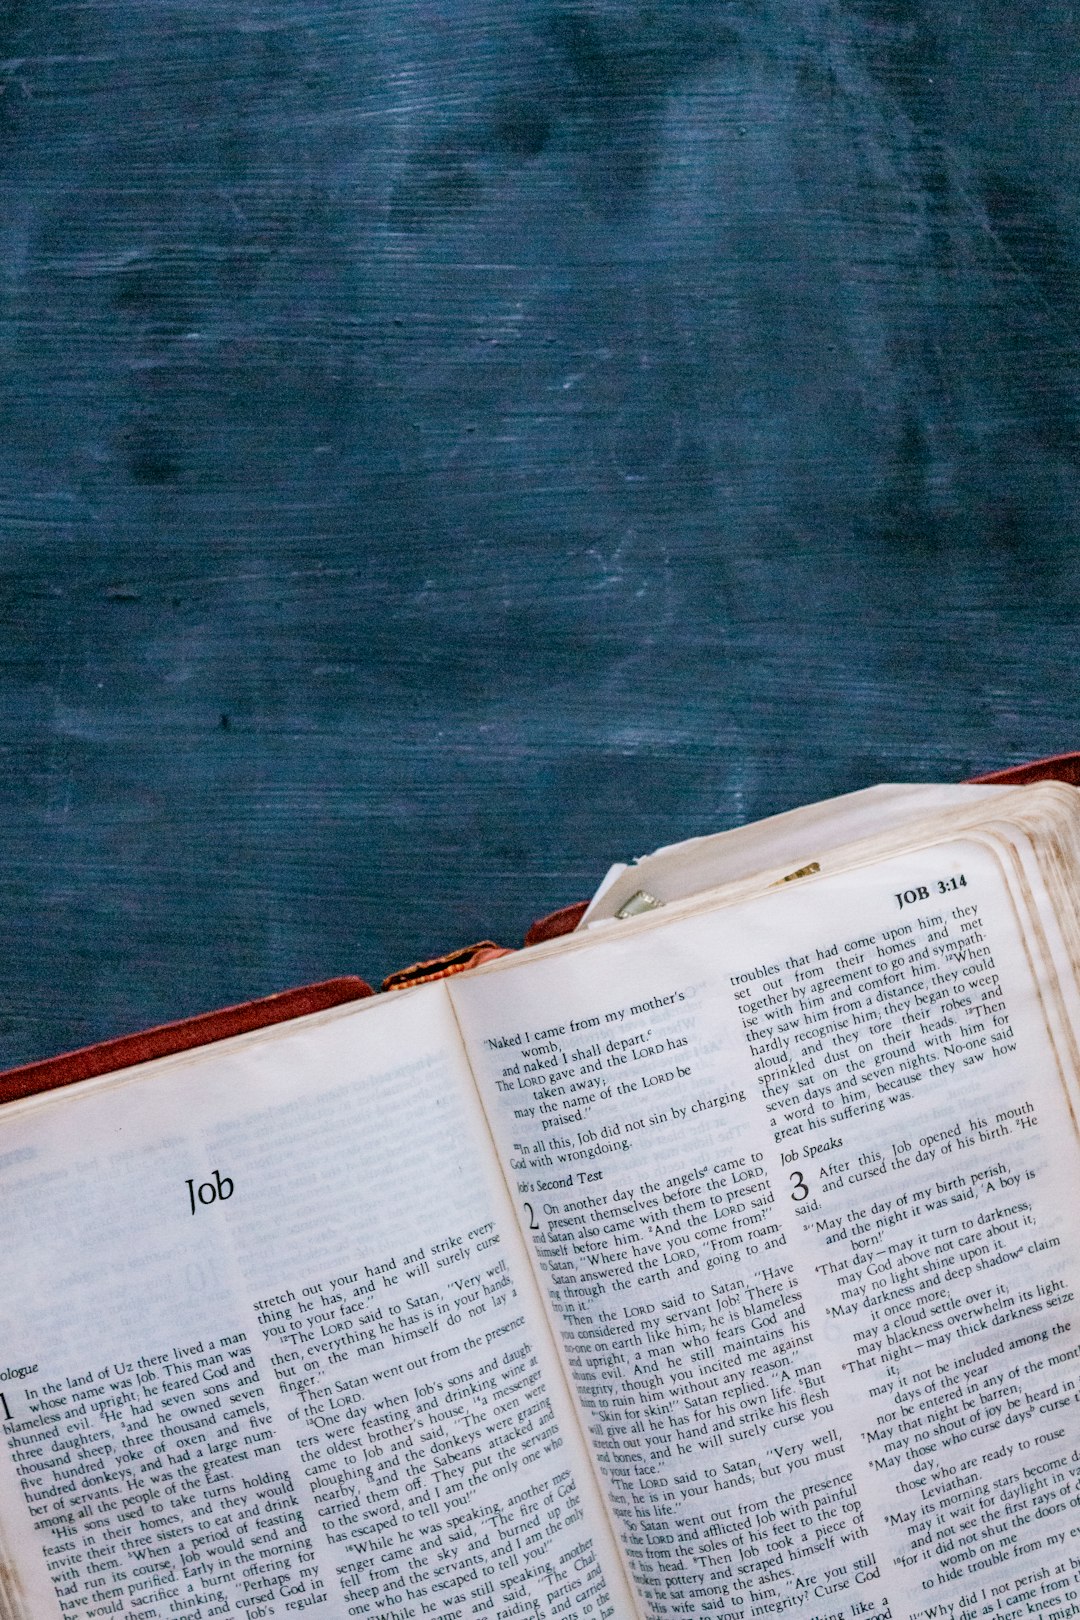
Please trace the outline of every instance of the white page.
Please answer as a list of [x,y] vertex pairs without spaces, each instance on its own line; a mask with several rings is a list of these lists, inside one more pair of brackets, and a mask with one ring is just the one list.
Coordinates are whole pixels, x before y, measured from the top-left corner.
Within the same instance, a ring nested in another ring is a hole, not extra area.
[[451,989],[496,1136],[513,1171],[582,1403],[649,1615],[789,1613],[899,1620],[981,1612],[983,1586],[1016,1606],[1080,1600],[1078,1577],[1062,1541],[1080,1501],[1079,1323],[1069,1309],[1080,1290],[1080,1267],[1071,1235],[1080,1146],[1041,1006],[1043,965],[1028,955],[1004,871],[985,844],[960,840],[723,909],[642,921],[485,969]]
[[3,1304],[0,1523],[22,1593],[21,1615],[243,1615],[258,1620],[324,1605],[332,1615],[525,1615],[569,1597],[576,1613],[626,1619],[632,1612],[454,1025],[444,988],[433,985],[387,1001],[343,1008],[6,1108],[0,1114],[0,1203],[8,1253]]

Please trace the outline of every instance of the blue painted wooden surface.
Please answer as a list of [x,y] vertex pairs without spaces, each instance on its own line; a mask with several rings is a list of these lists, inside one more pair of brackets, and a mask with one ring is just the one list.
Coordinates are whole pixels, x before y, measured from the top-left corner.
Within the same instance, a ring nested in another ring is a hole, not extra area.
[[0,748],[2,752],[3,1059],[10,1061],[342,970],[378,975],[414,957],[488,933],[514,943],[534,914],[586,893],[611,858],[881,779],[945,779],[1080,743],[1076,697],[1080,13],[1062,0],[842,0],[664,0],[303,0],[3,0],[0,4]]

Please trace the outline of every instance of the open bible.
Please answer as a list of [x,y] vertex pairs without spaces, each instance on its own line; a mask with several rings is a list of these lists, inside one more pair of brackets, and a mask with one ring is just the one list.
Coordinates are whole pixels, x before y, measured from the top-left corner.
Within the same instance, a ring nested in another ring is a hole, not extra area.
[[5,1282],[0,1318],[0,1618],[12,1620],[110,1616],[278,1619],[317,1608],[332,1616],[606,1620],[799,1615],[848,1620],[1080,1613],[1080,1259],[1074,1235],[1080,1188],[1080,792],[1060,784],[1014,788],[882,789],[664,851],[609,876],[577,932],[448,980],[354,1002],[9,1103],[0,1112]]

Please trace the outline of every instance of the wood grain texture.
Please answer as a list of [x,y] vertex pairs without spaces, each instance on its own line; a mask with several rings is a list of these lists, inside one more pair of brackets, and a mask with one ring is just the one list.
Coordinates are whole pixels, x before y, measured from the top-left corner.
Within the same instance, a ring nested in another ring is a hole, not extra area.
[[1061,1],[671,0],[350,0],[0,0],[0,889],[5,927],[0,1059],[9,1062],[342,971],[371,977],[474,937],[517,942],[534,915],[587,893],[610,859],[881,779],[945,779],[1078,745],[1076,674],[1080,10]]

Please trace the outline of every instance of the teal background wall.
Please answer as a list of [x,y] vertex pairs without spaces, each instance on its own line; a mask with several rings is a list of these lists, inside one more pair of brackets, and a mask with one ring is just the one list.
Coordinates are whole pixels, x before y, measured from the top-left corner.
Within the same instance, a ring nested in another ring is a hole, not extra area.
[[8,1062],[340,971],[382,972],[476,936],[516,942],[534,915],[587,893],[611,859],[882,779],[949,779],[1079,744],[1076,673],[1080,15],[1062,0],[957,7],[942,0],[520,0],[98,0],[0,0],[0,906],[3,934],[0,1058]]

